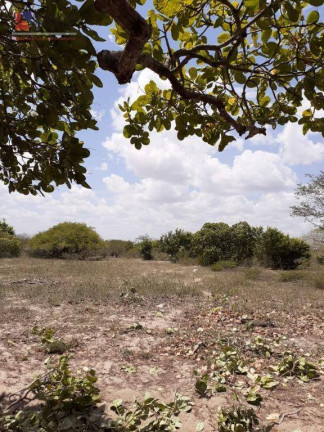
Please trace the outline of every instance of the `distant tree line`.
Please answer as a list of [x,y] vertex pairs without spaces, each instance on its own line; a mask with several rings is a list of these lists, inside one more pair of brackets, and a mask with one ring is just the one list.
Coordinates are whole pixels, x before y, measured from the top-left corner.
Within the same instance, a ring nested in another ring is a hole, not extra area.
[[237,265],[242,264],[251,264],[254,257],[263,266],[275,269],[293,269],[297,268],[302,259],[310,259],[310,248],[307,243],[299,239],[290,237],[284,234],[275,228],[268,228],[265,230],[261,227],[252,227],[246,222],[240,222],[231,226],[222,222],[217,223],[206,223],[200,230],[193,234],[189,232],[178,229],[173,232],[171,231],[161,237],[159,241],[161,249],[168,254],[173,261],[177,261],[181,255],[188,254],[188,256],[194,257],[199,259],[200,264],[207,266],[220,262],[229,261]]
[[[252,227],[246,222],[240,222],[231,226],[223,222],[213,223],[205,223],[199,231],[192,233],[179,228],[163,234],[157,241],[146,235],[138,238],[135,242],[119,240],[111,240],[105,241],[96,233],[94,229],[82,223],[64,222],[34,236],[27,242],[29,255],[41,258],[72,258],[76,259],[101,258],[106,256],[117,257],[141,257],[145,260],[160,259],[168,259],[173,262],[188,259],[205,266],[218,266],[214,268],[230,268],[240,265],[251,265],[253,261],[257,261],[260,265],[275,269],[296,269],[301,261],[310,258],[310,246],[304,241],[296,238],[292,238],[275,228]],[[22,242],[15,234],[14,230],[4,219],[0,224],[0,257],[12,257],[20,255]]]

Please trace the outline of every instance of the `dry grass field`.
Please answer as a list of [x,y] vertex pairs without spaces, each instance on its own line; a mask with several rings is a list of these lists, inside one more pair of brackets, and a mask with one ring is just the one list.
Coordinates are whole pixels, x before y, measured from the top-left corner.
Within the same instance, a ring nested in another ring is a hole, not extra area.
[[[67,342],[67,354],[72,355],[71,364],[74,371],[87,366],[96,369],[103,402],[107,416],[111,415],[109,407],[113,399],[121,398],[130,407],[134,397],[143,398],[146,391],[164,401],[172,400],[176,392],[191,399],[194,404],[190,413],[180,414],[184,432],[193,432],[197,430],[217,431],[218,407],[232,407],[237,393],[240,402],[246,405],[245,392],[253,385],[263,400],[260,408],[254,407],[263,425],[274,421],[273,431],[290,432],[324,432],[323,363],[319,360],[324,357],[324,266],[314,265],[309,269],[288,272],[274,271],[253,267],[213,272],[208,268],[192,265],[188,266],[159,261],[146,262],[136,259],[110,259],[102,261],[72,261],[20,258],[0,260],[0,392],[4,406],[9,394],[26,387],[36,374],[44,372],[44,360],[48,356],[31,330],[35,323],[39,328],[52,327],[56,336]],[[223,345],[235,347],[246,366],[248,374],[224,373],[227,391],[200,396],[194,388],[198,377],[215,369],[214,360],[221,358]],[[308,382],[300,381],[296,367],[299,356],[315,363],[319,375]],[[287,350],[294,354],[294,364],[291,370],[279,376],[271,367],[281,363]],[[264,388],[257,379],[270,374],[278,384],[272,389]]]

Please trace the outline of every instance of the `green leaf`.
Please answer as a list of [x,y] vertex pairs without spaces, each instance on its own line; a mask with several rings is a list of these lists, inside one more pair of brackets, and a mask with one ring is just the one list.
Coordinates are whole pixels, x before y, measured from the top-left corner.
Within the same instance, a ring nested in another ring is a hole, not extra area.
[[[167,0],[153,0],[153,3],[156,9],[161,13],[169,17],[176,15],[181,9],[183,6],[184,1],[182,0],[171,0],[173,1]],[[192,0],[186,0],[186,5],[190,5],[192,2]]]
[[306,109],[308,110],[304,110],[302,114],[303,117],[311,117],[312,115],[312,110],[310,109]]
[[261,35],[261,39],[263,43],[267,43],[270,38],[272,34],[272,31],[269,27],[268,29],[262,30]]
[[220,44],[224,43],[230,39],[231,35],[229,32],[225,32],[221,33],[218,37],[218,41]]
[[271,100],[269,96],[265,96],[261,98],[259,103],[261,107],[263,107],[267,106],[270,102]]
[[324,4],[324,0],[308,0],[308,1],[310,5],[318,7],[323,5]]
[[244,3],[245,6],[249,9],[254,11],[255,10],[259,8],[259,6],[260,0],[245,0]]
[[311,11],[308,16],[307,19],[307,24],[313,24],[317,22],[318,22],[318,21],[320,17],[319,13],[316,11]]
[[285,6],[289,19],[293,22],[297,22],[299,19],[299,12],[295,9],[293,8],[291,4],[287,1],[285,4]]
[[103,84],[99,77],[95,75],[90,75],[91,81],[98,87],[102,88],[103,86]]
[[195,385],[195,388],[198,394],[199,393],[201,395],[205,395],[206,392],[208,388],[207,383],[206,384],[205,380],[201,379],[202,380],[198,380]]
[[96,41],[101,42],[105,42],[105,39],[99,36],[97,32],[95,30],[87,28],[83,28],[82,30],[89,36]]
[[191,79],[193,80],[197,78],[197,68],[195,67],[191,67],[188,72]]
[[269,42],[266,44],[267,52],[268,52],[270,57],[272,57],[274,55],[278,48],[278,44],[274,42]]
[[234,72],[234,77],[237,83],[238,82],[240,84],[245,84],[246,80],[246,79],[245,75],[241,72],[237,71]]
[[110,16],[108,14],[104,13],[99,13],[95,10],[94,5],[94,1],[92,0],[86,0],[82,6],[79,11],[81,18],[83,18],[87,24],[94,25],[100,25],[107,26],[111,24],[112,20]]
[[224,135],[223,136],[219,145],[218,148],[218,149],[221,153],[229,143],[233,141],[237,141],[235,140],[237,139],[232,136]]

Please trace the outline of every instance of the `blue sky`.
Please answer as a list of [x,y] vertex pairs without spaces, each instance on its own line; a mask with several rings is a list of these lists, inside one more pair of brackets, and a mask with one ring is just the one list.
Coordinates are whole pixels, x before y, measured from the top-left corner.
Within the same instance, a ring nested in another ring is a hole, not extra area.
[[[256,137],[247,141],[239,140],[220,153],[197,138],[191,137],[181,142],[177,141],[175,132],[171,130],[158,134],[153,132],[150,146],[138,151],[122,136],[123,118],[116,105],[126,97],[136,98],[145,84],[152,78],[165,87],[166,82],[161,82],[150,70],[136,73],[131,84],[119,87],[113,74],[97,69],[104,86],[95,90],[95,97],[92,109],[98,120],[99,131],[84,131],[79,135],[91,151],[91,155],[86,162],[89,183],[93,190],[86,190],[74,185],[71,191],[62,186],[52,194],[37,197],[9,194],[4,186],[0,185],[1,216],[13,225],[18,233],[34,234],[55,224],[66,220],[84,222],[93,227],[106,239],[117,238],[133,240],[144,233],[156,238],[162,233],[178,227],[196,231],[206,222],[224,221],[230,224],[245,220],[254,225],[274,226],[290,234],[300,236],[312,228],[301,219],[290,217],[289,207],[295,202],[293,193],[298,183],[305,181],[305,173],[317,174],[323,168],[324,150],[323,137],[319,134],[310,134],[304,138],[298,125],[294,124],[288,125],[275,131],[269,130],[267,137]],[[108,41],[97,45],[99,49],[118,49],[109,36],[109,29],[100,29],[100,33]]]

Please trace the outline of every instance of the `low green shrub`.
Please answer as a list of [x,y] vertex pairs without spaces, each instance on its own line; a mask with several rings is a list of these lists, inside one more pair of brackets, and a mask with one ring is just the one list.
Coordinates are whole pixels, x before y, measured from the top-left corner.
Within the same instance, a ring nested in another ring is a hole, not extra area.
[[231,260],[227,260],[225,261],[220,261],[220,263],[223,267],[225,269],[233,269],[237,267],[238,267],[238,266],[237,262]]
[[71,343],[68,343],[61,339],[54,337],[55,332],[52,328],[48,327],[43,327],[45,328],[40,329],[35,325],[32,329],[32,333],[40,337],[41,342],[44,348],[44,351],[49,354],[63,354],[70,349],[71,349],[72,345]]
[[261,428],[259,425],[259,421],[258,417],[253,408],[248,408],[248,409],[243,406],[240,406],[227,409],[221,409],[218,414],[218,432],[231,432],[235,431],[240,432],[252,432],[256,431],[261,432],[266,432],[270,431],[273,427],[273,425],[268,425]]
[[278,365],[271,368],[281,376],[287,376],[296,377],[300,380],[304,382],[308,382],[313,379],[318,379],[319,375],[318,369],[316,365],[303,357],[298,357],[294,354],[290,352],[286,352],[283,359]]
[[213,264],[211,268],[212,268],[213,271],[221,271],[225,269],[233,269],[237,267],[238,266],[236,262],[229,260],[226,260],[222,261],[218,261],[217,263]]
[[223,267],[221,263],[219,262],[216,263],[211,266],[212,271],[217,272],[219,272],[223,270]]
[[84,259],[91,256],[103,254],[105,243],[93,228],[89,227],[83,223],[64,222],[34,236],[30,242],[30,255],[43,258],[69,258]]

